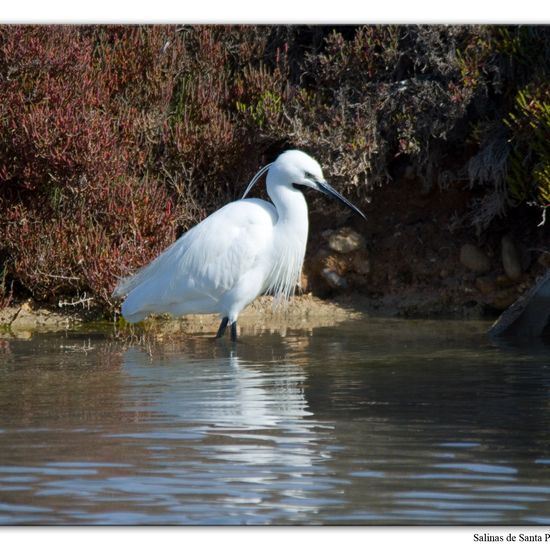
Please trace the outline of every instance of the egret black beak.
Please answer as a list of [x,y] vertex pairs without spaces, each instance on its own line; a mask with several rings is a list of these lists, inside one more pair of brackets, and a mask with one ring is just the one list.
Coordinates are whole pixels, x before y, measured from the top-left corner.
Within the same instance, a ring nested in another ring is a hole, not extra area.
[[365,214],[337,191],[325,181],[316,180],[317,188],[318,190],[328,196],[336,199],[354,211],[366,220]]

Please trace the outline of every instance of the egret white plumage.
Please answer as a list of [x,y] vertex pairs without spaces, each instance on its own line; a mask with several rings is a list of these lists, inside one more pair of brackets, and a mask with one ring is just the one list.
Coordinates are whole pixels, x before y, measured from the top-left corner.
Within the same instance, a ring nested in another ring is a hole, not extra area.
[[[222,320],[216,336],[222,337],[229,322],[231,328],[231,339],[235,342],[237,335],[237,320],[242,310],[258,296],[269,292],[279,299],[288,299],[299,282],[305,253],[308,230],[308,211],[306,201],[301,189],[310,187],[339,200],[364,218],[364,214],[326,182],[318,162],[303,152],[296,150],[283,152],[274,162],[263,167],[250,182],[241,200],[234,201],[219,209],[184,234],[149,264],[133,275],[121,281],[113,293],[115,297],[127,296],[121,307],[122,316],[131,323],[140,321],[152,313],[170,313],[175,316],[203,313],[219,313]],[[267,192],[272,202],[246,197],[250,190],[267,170]]]

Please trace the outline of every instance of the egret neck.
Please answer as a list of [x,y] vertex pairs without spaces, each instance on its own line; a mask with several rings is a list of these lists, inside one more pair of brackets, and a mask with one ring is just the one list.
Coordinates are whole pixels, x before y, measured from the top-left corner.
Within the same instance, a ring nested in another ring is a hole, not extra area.
[[274,263],[267,281],[267,289],[276,296],[276,302],[287,299],[292,295],[296,286],[300,284],[300,279],[307,241],[309,224],[307,203],[302,192],[292,186],[283,183],[286,174],[279,174],[271,168],[267,177],[267,191],[277,211],[277,220],[274,233]]

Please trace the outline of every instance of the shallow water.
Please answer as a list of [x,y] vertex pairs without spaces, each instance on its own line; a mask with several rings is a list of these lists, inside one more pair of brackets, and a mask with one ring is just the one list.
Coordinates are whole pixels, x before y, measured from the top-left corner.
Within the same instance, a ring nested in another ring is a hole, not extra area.
[[496,346],[485,337],[486,322],[373,320],[347,322],[338,327],[243,335],[236,347],[201,334],[129,345],[113,337],[109,330],[33,335],[30,339],[0,338],[0,524],[167,524],[221,525],[232,524],[389,524],[393,525],[550,524],[550,349],[542,344],[521,348]]

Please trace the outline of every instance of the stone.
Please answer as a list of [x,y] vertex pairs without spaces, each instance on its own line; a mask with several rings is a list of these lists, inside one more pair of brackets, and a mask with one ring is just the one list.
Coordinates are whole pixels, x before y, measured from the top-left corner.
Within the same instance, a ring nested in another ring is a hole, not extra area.
[[365,240],[362,235],[361,235],[349,227],[345,227],[331,233],[328,237],[328,245],[331,250],[340,253],[347,253],[366,248],[365,247]]
[[496,277],[495,282],[497,287],[500,288],[507,288],[514,285],[515,283],[508,276],[504,274],[501,274]]
[[486,276],[476,278],[475,285],[479,291],[483,294],[490,294],[496,290],[496,284],[494,279],[490,277]]
[[539,264],[546,268],[550,268],[550,250],[548,251],[544,251],[538,256],[537,261]]
[[539,337],[550,331],[550,268],[541,278],[537,280],[530,290],[523,295],[507,309],[501,315],[490,329],[489,334],[494,337],[501,337],[515,339],[530,339],[534,337]]
[[338,289],[342,289],[348,287],[347,282],[345,278],[341,276],[337,273],[327,268],[326,268],[321,271],[321,275],[326,282],[333,288]]
[[522,272],[520,257],[520,255],[516,245],[509,235],[505,235],[501,241],[501,257],[504,271],[511,280],[515,281],[521,278]]
[[491,266],[489,258],[484,252],[474,245],[470,244],[466,244],[461,247],[460,254],[460,262],[471,271],[482,274],[488,272]]
[[300,276],[300,290],[305,291],[309,289],[310,283],[308,274],[303,271],[302,272]]
[[363,251],[364,252],[357,252],[352,261],[352,265],[353,271],[361,275],[366,275],[370,274],[371,270],[371,263],[369,258],[367,254]]
[[486,303],[496,310],[503,311],[509,307],[516,301],[518,297],[518,291],[514,288],[509,288],[505,289],[498,290],[490,295],[486,301]]

